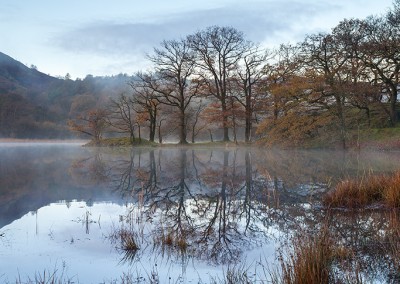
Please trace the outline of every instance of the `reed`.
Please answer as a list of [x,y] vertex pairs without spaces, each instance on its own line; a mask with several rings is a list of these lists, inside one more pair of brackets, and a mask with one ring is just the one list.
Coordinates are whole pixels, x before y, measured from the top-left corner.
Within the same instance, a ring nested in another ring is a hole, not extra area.
[[108,238],[112,241],[111,242],[116,244],[118,248],[124,251],[129,252],[135,252],[139,249],[139,245],[138,245],[136,233],[131,230],[125,229],[126,228],[121,228],[119,229],[114,229]]
[[380,204],[386,207],[393,208],[400,207],[400,171],[392,175],[377,175],[369,174],[364,176],[360,179],[348,179],[341,182],[330,192],[322,200],[324,206],[331,208],[338,208],[342,207],[350,209],[363,208],[370,205]]
[[324,228],[320,232],[315,235],[309,235],[303,236],[298,234],[292,242],[292,250],[287,257],[281,257],[281,267],[282,271],[280,283],[289,284],[329,283],[329,280],[331,272],[331,265],[333,254],[333,250],[332,241],[329,236],[328,230]]
[[14,283],[19,284],[68,284],[77,283],[75,279],[66,277],[64,274],[64,270],[60,271],[56,268],[52,271],[48,270],[44,270],[43,272],[36,272],[34,278],[30,278],[30,277],[26,280],[22,280],[20,274],[18,277],[15,281]]
[[180,233],[172,231],[165,232],[167,231],[162,226],[160,237],[155,237],[153,240],[155,246],[161,246],[162,249],[168,248],[169,249],[176,249],[180,252],[182,253],[186,253],[188,246],[189,246],[187,238],[184,232],[180,232]]

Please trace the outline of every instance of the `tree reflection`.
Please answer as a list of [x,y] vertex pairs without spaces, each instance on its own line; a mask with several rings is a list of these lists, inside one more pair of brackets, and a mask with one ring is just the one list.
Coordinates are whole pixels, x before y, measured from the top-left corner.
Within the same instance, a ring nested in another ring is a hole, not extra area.
[[[321,225],[326,212],[314,209],[309,200],[318,200],[318,196],[328,189],[331,182],[345,176],[360,174],[365,166],[360,160],[346,154],[333,155],[334,152],[315,152],[297,151],[293,152],[265,151],[248,148],[242,149],[214,149],[166,148],[150,149],[140,148],[127,151],[123,153],[107,153],[86,161],[101,163],[97,166],[89,166],[88,173],[99,177],[91,179],[104,181],[106,176],[111,188],[122,196],[125,203],[129,205],[129,212],[121,221],[129,223],[131,229],[135,229],[146,243],[145,247],[151,247],[161,252],[182,257],[190,256],[216,263],[235,263],[241,258],[244,251],[253,249],[279,236],[288,235],[295,230],[307,228],[313,230]],[[350,228],[344,228],[348,223],[339,221],[332,227],[338,236],[343,231],[346,235],[340,236],[353,246],[358,244],[349,241],[352,237]],[[357,222],[352,222],[356,234],[362,234],[366,238]],[[379,222],[373,221],[374,226],[379,226]]]
[[237,261],[244,249],[253,247],[258,244],[257,235],[262,235],[264,240],[267,240],[266,226],[272,223],[267,221],[266,212],[270,209],[271,194],[269,189],[264,187],[262,182],[265,178],[259,176],[257,170],[253,169],[252,160],[252,152],[248,150],[243,152],[223,150],[213,151],[201,151],[191,150],[189,162],[187,149],[159,150],[152,149],[146,152],[140,151],[133,151],[128,155],[111,160],[109,165],[113,187],[132,205],[131,212],[141,207],[146,220],[151,220],[153,229],[149,234],[156,247],[191,255],[218,263],[224,263]]

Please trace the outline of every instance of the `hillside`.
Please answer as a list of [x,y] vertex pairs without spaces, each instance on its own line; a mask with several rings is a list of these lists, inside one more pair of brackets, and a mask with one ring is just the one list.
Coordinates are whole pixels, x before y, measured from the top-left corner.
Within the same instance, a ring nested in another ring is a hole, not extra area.
[[27,88],[34,89],[35,91],[44,90],[52,83],[55,83],[60,80],[55,78],[38,71],[33,68],[29,68],[23,64],[15,60],[9,56],[5,54],[0,52],[0,77],[3,83],[4,82],[8,81],[9,83]]
[[109,98],[127,90],[127,83],[129,76],[121,75],[109,77],[94,77],[89,75],[82,80],[59,79],[45,74],[33,68],[27,66],[5,54],[0,52],[0,138],[65,138],[74,137],[75,134],[70,132],[66,125],[68,119],[75,116],[80,112],[106,104]]

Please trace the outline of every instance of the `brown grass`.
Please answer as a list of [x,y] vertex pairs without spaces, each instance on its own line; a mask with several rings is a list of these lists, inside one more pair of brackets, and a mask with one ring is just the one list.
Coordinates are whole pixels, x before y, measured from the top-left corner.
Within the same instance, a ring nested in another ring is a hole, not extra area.
[[175,232],[171,231],[170,231],[166,233],[163,228],[161,235],[162,236],[158,238],[154,238],[154,244],[157,245],[161,245],[162,248],[172,248],[176,249],[182,253],[185,253],[188,247],[188,243],[187,239],[183,233],[179,234]]
[[385,207],[394,208],[400,207],[400,171],[390,176],[386,175],[377,175],[369,174],[360,179],[350,179],[340,182],[334,189],[324,197],[323,202],[324,205],[331,208],[342,207],[353,209],[358,208],[362,208],[369,205],[378,204],[384,205]]
[[109,237],[112,242],[117,244],[117,247],[125,251],[135,252],[139,250],[139,246],[136,240],[137,238],[136,233],[130,230],[125,229],[123,228],[119,228],[121,229],[117,229],[112,232]]
[[327,229],[323,229],[317,234],[312,236],[307,234],[306,236],[298,235],[292,241],[292,247],[293,251],[286,258],[282,256],[281,261],[282,274],[279,283],[292,284],[329,283],[329,280],[331,272],[331,264],[333,255],[332,240],[331,240]]

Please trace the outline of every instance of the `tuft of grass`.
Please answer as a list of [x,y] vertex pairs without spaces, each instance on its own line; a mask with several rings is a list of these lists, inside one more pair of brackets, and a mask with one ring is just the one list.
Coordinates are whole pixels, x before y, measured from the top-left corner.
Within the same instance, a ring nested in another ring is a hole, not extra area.
[[79,283],[74,280],[74,279],[66,277],[64,274],[64,269],[60,272],[59,270],[55,268],[54,271],[46,270],[42,272],[36,272],[34,277],[32,278],[29,277],[27,280],[22,280],[20,275],[15,281],[16,284],[66,284]]
[[348,179],[341,182],[330,192],[324,197],[322,201],[325,207],[335,208],[342,207],[351,209],[362,208],[370,205],[382,203],[385,207],[394,208],[400,207],[400,171],[391,176],[385,175],[376,175],[370,174],[360,179]]
[[332,259],[334,254],[332,241],[330,237],[327,229],[322,229],[318,234],[303,236],[298,234],[292,242],[292,247],[293,251],[289,253],[289,257],[280,257],[281,264],[282,274],[279,283],[292,284],[329,283]]
[[157,238],[154,238],[154,244],[157,246],[161,246],[162,249],[168,248],[169,249],[176,249],[180,252],[182,253],[186,253],[188,246],[189,246],[188,241],[184,233],[178,233],[170,231],[166,233],[164,229],[162,229],[161,236]]
[[215,284],[249,284],[254,283],[254,281],[249,275],[249,269],[244,266],[244,264],[238,264],[236,265],[228,266],[226,272],[224,271],[223,279],[216,278],[212,278],[210,279],[210,283]]
[[116,243],[118,248],[126,252],[135,252],[140,249],[138,243],[136,239],[137,239],[136,233],[131,230],[124,229],[124,228],[114,230],[109,237],[113,243]]
[[122,230],[120,231],[121,245],[122,249],[126,251],[136,251],[140,248],[139,247],[136,241],[135,235],[133,232],[126,230]]

